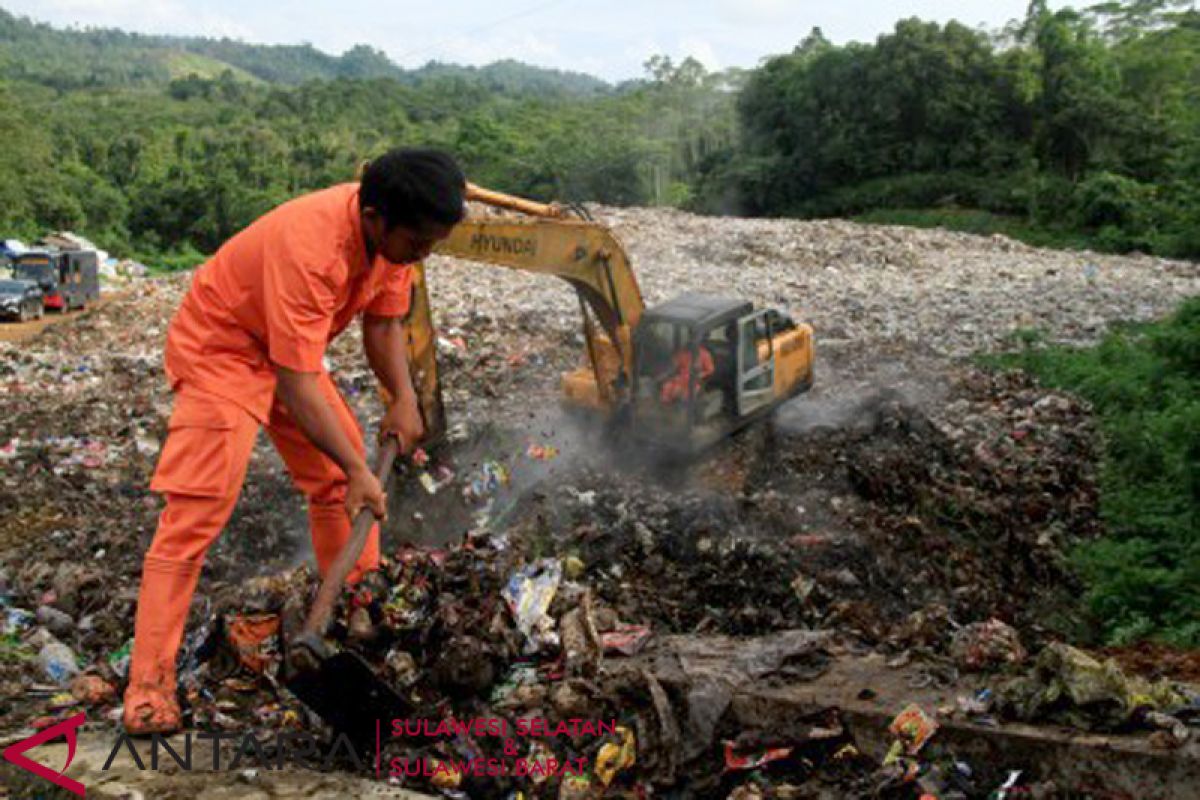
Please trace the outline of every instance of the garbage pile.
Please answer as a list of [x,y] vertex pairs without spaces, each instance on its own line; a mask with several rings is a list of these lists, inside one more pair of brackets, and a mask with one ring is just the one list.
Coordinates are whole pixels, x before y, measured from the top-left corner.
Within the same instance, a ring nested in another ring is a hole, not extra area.
[[[1088,462],[1086,417],[1078,406],[1012,378],[968,372],[935,419],[887,394],[868,399],[849,422],[827,431],[747,435],[693,468],[634,463],[620,473],[605,452],[571,453],[568,441],[500,435],[463,444],[474,460],[443,456],[410,468],[406,509],[432,524],[457,525],[446,548],[403,546],[342,600],[332,638],[365,657],[430,720],[502,720],[514,731],[522,718],[554,726],[573,720],[606,721],[604,730],[556,737],[517,737],[518,754],[504,753],[505,737],[482,735],[445,741],[399,737],[388,743],[387,763],[425,765],[394,776],[403,785],[493,797],[519,789],[534,797],[585,796],[600,784],[631,791],[680,781],[720,794],[779,796],[778,787],[836,786],[843,796],[909,796],[919,783],[865,757],[837,718],[807,719],[781,733],[732,716],[728,698],[745,683],[820,674],[831,639],[817,630],[837,629],[842,640],[895,652],[924,651],[984,670],[1022,663],[1021,638],[993,617],[1007,618],[1038,638],[1015,598],[1034,596],[1036,586],[1006,586],[1005,579],[1053,583],[1067,576],[1041,563],[1042,572],[983,571],[992,538],[975,539],[935,514],[916,491],[945,492],[984,519],[1001,516],[993,504],[1058,494],[1062,499],[1039,517],[1061,537],[1048,540],[1029,517],[1020,534],[1059,548],[1088,529],[1091,478],[1083,465],[1068,474],[1064,459]],[[189,723],[201,728],[320,730],[319,723],[278,685],[283,643],[298,627],[316,584],[309,567],[244,580],[210,580],[196,604],[181,673],[189,702]],[[126,544],[117,562],[126,571],[114,593],[113,575],[69,561],[32,560],[16,568],[13,598],[46,606],[15,615],[17,636],[37,664],[26,663],[14,697],[29,696],[29,671],[36,671],[38,715],[24,721],[41,725],[89,701],[115,720],[123,671],[127,665],[139,550]],[[104,449],[86,447],[55,476],[67,486],[86,484],[89,475],[148,475],[149,459],[137,467]],[[588,763],[578,774],[449,776],[428,764],[505,760],[534,764]],[[976,571],[931,570],[927,551],[891,526],[902,515]],[[58,451],[20,449],[16,463],[49,481]],[[153,525],[147,494],[130,491],[130,505],[107,504]],[[109,534],[100,526],[60,541],[75,548]],[[216,568],[235,575],[227,555],[215,555]],[[698,673],[678,670],[680,662],[711,665]],[[266,532],[276,515],[256,523]]]
[[131,259],[115,259],[111,258],[100,264],[99,271],[100,277],[108,284],[126,285],[147,277],[150,269],[143,264]]
[[[397,775],[396,782],[474,796],[570,797],[688,785],[707,797],[919,796],[919,787],[956,786],[970,777],[951,759],[930,779],[938,738],[921,748],[923,720],[913,713],[896,725],[903,749],[886,765],[866,757],[837,715],[797,718],[767,731],[729,701],[745,684],[815,676],[844,646],[881,652],[893,663],[927,660],[948,674],[1000,675],[1037,665],[1038,686],[1012,702],[1016,717],[1060,721],[1067,708],[1049,695],[1053,666],[1031,657],[1073,625],[1074,583],[1062,556],[1074,542],[1095,534],[1094,434],[1086,409],[1067,396],[1038,389],[1019,377],[961,368],[944,359],[1002,343],[1015,327],[1045,326],[1053,339],[1088,341],[1113,320],[1155,316],[1200,289],[1200,267],[1161,260],[1042,252],[1003,239],[824,222],[708,219],[669,211],[600,209],[628,244],[648,302],[712,287],[778,307],[816,324],[821,372],[811,402],[832,404],[837,414],[797,425],[760,426],[687,469],[622,460],[543,413],[556,397],[558,372],[576,365],[583,352],[574,294],[558,281],[438,258],[429,273],[453,446],[413,469],[393,505],[386,567],[343,597],[333,639],[364,656],[433,720],[523,720],[605,722],[603,730],[516,738],[517,756],[487,731],[427,741],[395,736],[386,757],[423,765],[492,757],[540,765],[538,776]],[[141,560],[160,506],[147,487],[171,408],[160,357],[167,324],[188,283],[184,275],[144,281],[100,307],[18,345],[0,343],[0,730],[43,727],[81,707],[115,722],[128,659]],[[321,729],[277,683],[282,645],[315,589],[303,506],[268,443],[257,446],[237,512],[204,567],[181,663],[191,724],[232,729]],[[353,328],[330,349],[331,371],[368,432],[381,411]],[[856,388],[882,360],[947,386],[933,399],[899,390]],[[987,680],[993,694],[966,698],[972,714],[997,714],[1001,680]],[[586,760],[584,774],[545,774],[551,758],[559,765]],[[967,797],[999,786],[977,774]]]
[[1195,687],[1169,680],[1152,682],[1135,676],[1127,676],[1112,659],[1102,661],[1078,649],[1062,643],[1052,643],[1041,652],[1028,673],[1005,682],[998,691],[997,708],[1005,716],[1027,722],[1051,722],[1088,730],[1117,731],[1140,728],[1154,730],[1151,743],[1167,750],[1178,747],[1189,739],[1188,722],[1200,720],[1200,694]]
[[725,449],[695,476],[667,473],[649,481],[644,471],[619,472],[603,464],[555,482],[510,516],[510,526],[524,539],[578,560],[589,583],[625,617],[645,619],[668,631],[752,635],[804,625],[852,631],[865,642],[900,649],[923,646],[946,654],[957,627],[998,617],[1041,637],[1046,631],[1046,610],[1069,612],[1073,582],[1064,554],[1074,542],[1095,534],[1096,500],[1092,427],[1078,402],[1038,390],[1019,377],[968,372],[936,418],[888,394],[869,397],[837,428],[747,438]]
[[[742,297],[787,311],[815,326],[818,345],[837,340],[874,353],[894,345],[952,358],[1003,347],[1014,330],[1043,330],[1050,340],[1082,344],[1097,340],[1112,321],[1154,319],[1170,313],[1185,298],[1200,293],[1200,264],[1149,257],[1041,250],[999,235],[987,237],[945,231],[859,224],[843,220],[744,219],[700,216],[670,209],[592,208],[595,218],[611,226],[630,252],[640,287],[651,305],[688,290]],[[531,314],[546,328],[571,332],[578,330],[575,295],[560,281],[435,256],[430,281],[435,307],[467,310],[503,321]]]
[[[341,599],[329,638],[362,656],[416,709],[409,718],[382,721],[381,761],[391,784],[456,797],[649,797],[677,786],[694,795],[738,798],[815,796],[916,798],[932,786],[972,786],[962,763],[948,776],[919,754],[938,724],[918,709],[906,710],[894,724],[896,747],[880,762],[863,753],[837,709],[758,715],[739,707],[734,697],[774,681],[807,681],[823,673],[839,644],[837,637],[817,630],[789,630],[755,638],[665,634],[645,624],[625,621],[584,583],[569,578],[569,561],[549,558],[521,562],[496,541],[476,541],[472,547],[446,550],[403,547]],[[321,725],[278,687],[287,632],[297,630],[314,583],[306,568],[232,592],[212,619],[192,640],[185,675],[191,724],[237,730],[255,723],[297,730]]]

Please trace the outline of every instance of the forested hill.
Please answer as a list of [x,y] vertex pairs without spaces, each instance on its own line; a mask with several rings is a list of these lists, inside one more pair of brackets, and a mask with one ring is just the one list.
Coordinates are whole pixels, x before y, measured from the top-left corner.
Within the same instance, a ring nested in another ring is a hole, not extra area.
[[48,228],[75,229],[112,250],[157,256],[210,251],[261,213],[294,195],[349,178],[359,162],[395,145],[433,145],[455,153],[475,183],[538,199],[684,207],[703,212],[771,216],[843,216],[1007,233],[1036,243],[1200,258],[1200,13],[1196,0],[1117,0],[1076,11],[1032,0],[1024,17],[995,32],[905,18],[872,43],[833,44],[816,29],[790,52],[766,59],[758,69],[710,72],[694,59],[649,58],[645,79],[613,87],[586,76],[564,74],[507,61],[480,68],[435,64],[406,72],[364,45],[335,58],[308,46],[262,46],[224,40],[151,37],[107,30],[60,30],[0,14],[0,235],[32,238]]
[[448,77],[460,78],[487,90],[548,95],[590,96],[611,91],[608,84],[593,76],[531,66],[514,60],[505,60],[483,67],[465,67],[432,62],[418,69],[406,70],[393,63],[382,51],[360,44],[339,56],[329,55],[309,45],[260,45],[225,39],[141,35],[113,29],[59,29],[12,15],[0,8],[0,77],[37,83],[58,89],[149,86],[187,77],[215,78],[227,71],[237,80],[294,86],[316,80],[390,78],[413,86]]

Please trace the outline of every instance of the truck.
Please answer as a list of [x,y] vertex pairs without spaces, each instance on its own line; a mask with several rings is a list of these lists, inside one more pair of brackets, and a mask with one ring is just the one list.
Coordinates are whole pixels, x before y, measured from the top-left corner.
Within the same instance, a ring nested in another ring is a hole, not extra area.
[[93,250],[62,251],[50,249],[39,249],[16,255],[13,260],[12,271],[14,278],[36,282],[44,293],[44,308],[65,311],[85,308],[89,302],[97,300],[100,294],[98,254]]

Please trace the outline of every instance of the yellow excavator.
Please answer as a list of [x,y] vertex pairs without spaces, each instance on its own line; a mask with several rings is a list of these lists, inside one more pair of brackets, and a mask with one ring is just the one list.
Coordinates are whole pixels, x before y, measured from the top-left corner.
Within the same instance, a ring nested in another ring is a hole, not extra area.
[[[582,366],[561,376],[563,402],[630,426],[636,439],[672,454],[695,454],[761,417],[811,386],[813,371],[813,329],[774,309],[757,309],[747,300],[691,292],[647,310],[625,249],[609,228],[593,220],[584,208],[534,202],[468,184],[467,199],[473,203],[471,212],[435,250],[439,254],[560,278],[574,289],[579,300],[585,351]],[[439,440],[446,427],[436,356],[436,335],[431,313],[424,265],[417,265],[410,313],[406,321],[413,375],[431,441]]]

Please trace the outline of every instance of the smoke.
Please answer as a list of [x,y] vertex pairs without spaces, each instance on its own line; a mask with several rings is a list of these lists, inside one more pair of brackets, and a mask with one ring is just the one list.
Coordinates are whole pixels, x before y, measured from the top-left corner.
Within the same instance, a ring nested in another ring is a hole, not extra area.
[[[607,432],[601,419],[566,411],[555,404],[530,410],[520,423],[484,422],[459,432],[444,452],[433,454],[433,461],[423,470],[405,467],[389,494],[389,523],[385,531],[388,539],[427,546],[444,546],[461,543],[468,532],[501,530],[514,511],[531,495],[556,490],[585,468],[616,469],[611,451],[605,446]],[[430,481],[444,481],[431,492]]]
[[917,408],[927,408],[944,401],[950,391],[944,381],[937,380],[908,364],[895,362],[876,367],[863,375],[853,376],[842,374],[833,365],[822,363],[813,390],[782,406],[775,414],[774,424],[780,432],[793,436],[823,430],[860,428],[869,430],[878,418],[879,409],[885,404],[894,403]]

